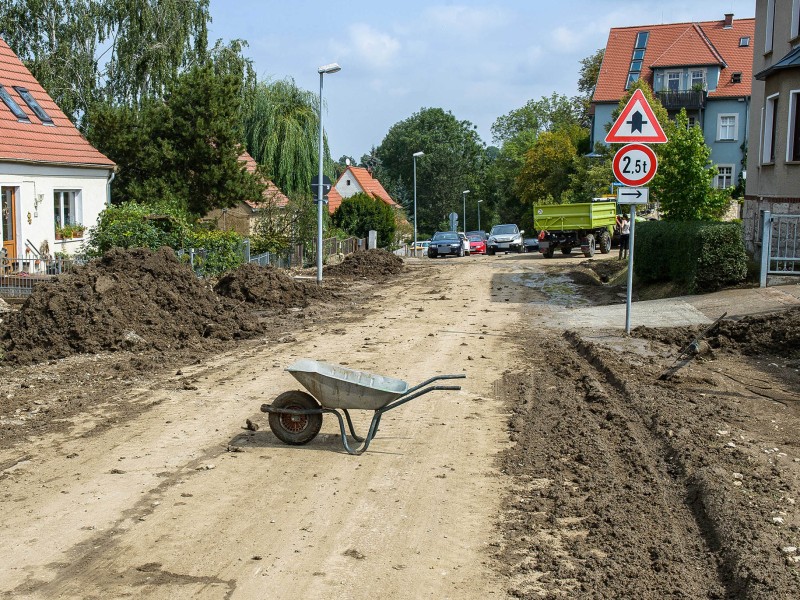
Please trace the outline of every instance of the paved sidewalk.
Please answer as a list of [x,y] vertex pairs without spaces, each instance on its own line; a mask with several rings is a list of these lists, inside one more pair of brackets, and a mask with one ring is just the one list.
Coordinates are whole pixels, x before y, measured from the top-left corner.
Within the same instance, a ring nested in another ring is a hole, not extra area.
[[[728,290],[703,295],[687,296],[651,301],[633,302],[631,312],[631,326],[665,327],[710,324],[727,311],[727,318],[778,311],[800,305],[800,283],[770,287]],[[553,317],[541,320],[546,327],[558,329],[613,328],[624,329],[626,308],[624,302],[619,304],[581,308],[567,308],[550,305]]]

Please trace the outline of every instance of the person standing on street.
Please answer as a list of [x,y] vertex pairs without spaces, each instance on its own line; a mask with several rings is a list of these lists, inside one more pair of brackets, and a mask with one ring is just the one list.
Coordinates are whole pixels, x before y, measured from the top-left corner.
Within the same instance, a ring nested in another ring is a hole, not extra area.
[[620,224],[620,236],[619,255],[619,259],[623,259],[628,257],[630,233],[630,223],[627,216],[622,216]]

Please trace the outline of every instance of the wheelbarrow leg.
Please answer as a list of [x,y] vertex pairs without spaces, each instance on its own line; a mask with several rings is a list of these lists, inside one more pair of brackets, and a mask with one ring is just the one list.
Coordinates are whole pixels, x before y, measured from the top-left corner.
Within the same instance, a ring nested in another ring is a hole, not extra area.
[[[332,409],[328,409],[324,412],[330,412],[336,415],[339,422],[341,435],[342,444],[347,452],[352,455],[360,455],[366,451],[375,435],[382,415],[382,410],[376,410],[371,423],[367,434],[365,438],[359,438],[354,435],[354,437],[357,441],[362,442],[358,447],[352,449],[348,442],[346,434],[344,420],[338,411]],[[351,427],[352,433],[352,424],[348,415],[348,423]],[[342,409],[345,413],[347,415],[346,411]]]
[[347,421],[348,426],[351,436],[358,442],[363,442],[364,438],[360,437],[355,433],[354,428],[351,417],[347,409],[342,409]]

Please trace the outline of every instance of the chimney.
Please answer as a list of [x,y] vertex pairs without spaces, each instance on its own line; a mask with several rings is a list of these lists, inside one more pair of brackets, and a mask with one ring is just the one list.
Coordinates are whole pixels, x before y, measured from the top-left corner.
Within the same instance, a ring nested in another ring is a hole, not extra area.
[[733,18],[734,14],[732,13],[726,13],[724,16],[724,20],[723,27],[726,29],[731,29],[733,26]]

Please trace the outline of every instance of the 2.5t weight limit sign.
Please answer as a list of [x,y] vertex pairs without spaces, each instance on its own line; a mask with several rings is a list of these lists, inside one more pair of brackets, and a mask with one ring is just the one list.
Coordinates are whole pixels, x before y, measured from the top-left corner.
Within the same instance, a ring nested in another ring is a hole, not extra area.
[[657,159],[653,150],[646,145],[634,143],[626,145],[615,154],[613,161],[613,172],[619,182],[632,187],[641,186],[649,182],[657,172]]

